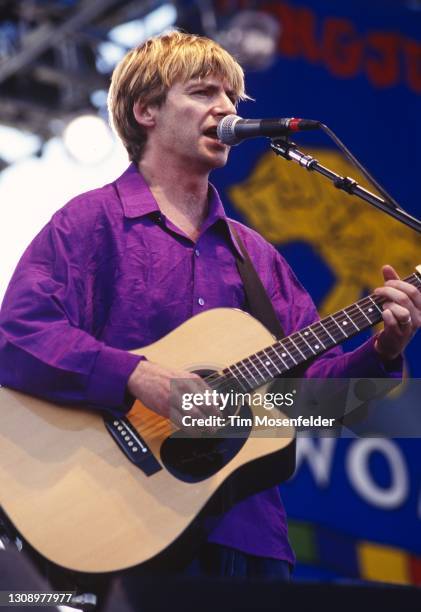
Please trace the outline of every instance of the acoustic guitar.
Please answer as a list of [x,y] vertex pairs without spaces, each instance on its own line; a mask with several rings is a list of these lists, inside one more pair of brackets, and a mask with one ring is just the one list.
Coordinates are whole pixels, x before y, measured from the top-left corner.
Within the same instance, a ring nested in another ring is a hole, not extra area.
[[[53,404],[3,387],[0,392],[0,501],[2,508],[17,530],[37,551],[56,564],[81,572],[108,572],[158,560],[174,553],[194,527],[196,518],[206,512],[215,512],[221,503],[226,508],[240,498],[279,483],[294,472],[294,427],[286,426],[276,435],[259,435],[256,418],[267,411],[257,402],[237,407],[248,426],[243,427],[241,434],[208,437],[180,436],[170,421],[159,416],[137,401],[125,418],[104,417],[101,411],[74,406]],[[347,339],[381,321],[382,300],[371,294],[348,307],[276,342],[262,324],[243,311],[223,308],[206,311],[194,317],[157,342],[135,351],[160,365],[203,374],[210,387],[217,390],[232,388],[256,397],[263,395],[274,378],[281,377]],[[406,280],[421,291],[421,265]]]

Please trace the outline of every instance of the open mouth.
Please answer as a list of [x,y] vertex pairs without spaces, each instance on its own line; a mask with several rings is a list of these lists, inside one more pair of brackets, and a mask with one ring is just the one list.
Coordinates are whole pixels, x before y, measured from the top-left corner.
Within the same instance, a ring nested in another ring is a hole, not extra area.
[[208,129],[204,131],[204,135],[215,140],[218,140],[217,133],[217,129],[215,125],[214,127],[208,128]]

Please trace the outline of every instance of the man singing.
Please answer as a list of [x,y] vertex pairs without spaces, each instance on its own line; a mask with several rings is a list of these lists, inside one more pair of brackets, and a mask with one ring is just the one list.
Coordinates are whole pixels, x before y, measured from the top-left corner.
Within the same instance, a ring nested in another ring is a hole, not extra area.
[[[195,374],[167,369],[129,351],[155,342],[188,319],[204,310],[219,307],[247,309],[244,290],[235,260],[242,255],[217,191],[209,181],[210,171],[225,166],[230,149],[216,138],[216,127],[224,116],[236,113],[237,102],[245,98],[243,71],[237,62],[213,40],[174,31],[149,40],[127,54],[114,71],[109,96],[109,108],[113,125],[127,150],[132,163],[120,178],[100,188],[78,196],[57,212],[24,253],[7,290],[0,317],[1,384],[54,401],[89,405],[116,415],[126,414],[135,397],[159,415],[170,416],[170,381],[183,378],[188,392],[204,391],[207,385]],[[240,576],[261,575],[287,579],[295,558],[288,541],[286,517],[277,486],[242,500],[214,521],[192,564],[201,572]],[[327,352],[307,368],[307,377],[370,377],[401,376],[401,353],[421,323],[421,295],[414,287],[400,280],[393,267],[383,267],[384,285],[375,291],[384,299],[384,330],[352,352],[344,355],[338,348]],[[252,229],[230,220],[244,244],[270,298],[286,336],[318,319],[314,304],[278,251]],[[206,408],[194,407],[190,414],[206,416]]]

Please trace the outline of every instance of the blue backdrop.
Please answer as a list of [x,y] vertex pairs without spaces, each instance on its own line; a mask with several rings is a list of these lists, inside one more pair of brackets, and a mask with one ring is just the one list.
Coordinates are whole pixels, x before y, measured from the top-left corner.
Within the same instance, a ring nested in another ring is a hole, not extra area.
[[[332,1],[301,0],[259,3],[259,7],[275,16],[282,30],[276,61],[268,70],[247,72],[247,91],[256,101],[241,104],[239,114],[246,117],[281,117],[296,116],[317,119],[328,125],[407,211],[421,218],[421,203],[418,180],[421,156],[418,144],[421,134],[421,3],[373,0],[369,3],[357,0],[340,3]],[[306,440],[295,478],[282,488],[299,560],[297,575],[359,577],[421,584],[421,468],[419,440],[394,440],[370,444],[370,440]],[[255,227],[284,254],[324,315],[349,304],[381,282],[380,264],[391,263],[405,277],[421,262],[421,236],[354,198],[338,192],[324,180],[270,153],[267,139],[257,139],[233,148],[228,166],[212,175],[231,215]],[[323,132],[295,136],[297,144],[340,172],[358,178],[358,172],[347,164]],[[419,335],[408,348],[406,367],[412,377],[421,377],[420,342]],[[248,2],[219,2],[220,14],[247,7]]]

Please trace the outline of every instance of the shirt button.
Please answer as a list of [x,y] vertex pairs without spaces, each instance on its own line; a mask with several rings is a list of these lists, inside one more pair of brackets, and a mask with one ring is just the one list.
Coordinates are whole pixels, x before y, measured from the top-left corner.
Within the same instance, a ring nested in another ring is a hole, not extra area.
[[203,306],[205,302],[203,298],[199,298],[198,300],[198,304],[201,306]]
[[197,247],[194,251],[195,256],[198,257],[200,254],[199,248],[198,250]]

